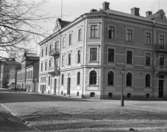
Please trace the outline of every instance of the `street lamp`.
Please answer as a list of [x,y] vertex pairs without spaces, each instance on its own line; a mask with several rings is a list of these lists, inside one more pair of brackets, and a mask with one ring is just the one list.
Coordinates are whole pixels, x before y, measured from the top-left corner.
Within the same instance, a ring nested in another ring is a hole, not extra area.
[[121,70],[122,79],[122,83],[121,94],[121,106],[124,107],[124,77],[125,69],[123,67]]

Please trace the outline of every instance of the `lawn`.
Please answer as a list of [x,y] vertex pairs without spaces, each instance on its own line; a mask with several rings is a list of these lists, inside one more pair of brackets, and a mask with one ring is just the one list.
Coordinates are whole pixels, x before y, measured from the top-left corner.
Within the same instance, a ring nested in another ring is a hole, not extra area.
[[69,100],[70,101],[51,101],[29,102],[20,102],[4,103],[10,109],[18,116],[26,121],[27,125],[32,126],[41,131],[72,132],[129,132],[129,129],[132,128],[137,132],[167,132],[167,102],[163,101],[125,101],[125,107],[120,107],[120,101],[114,100],[93,100],[73,101]]

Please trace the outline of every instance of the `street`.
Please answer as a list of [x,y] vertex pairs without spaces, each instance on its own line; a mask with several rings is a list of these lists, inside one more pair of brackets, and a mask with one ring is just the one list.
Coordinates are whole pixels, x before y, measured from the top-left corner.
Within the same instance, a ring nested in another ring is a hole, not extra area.
[[[88,100],[76,99],[64,97],[52,96],[48,95],[30,94],[23,92],[13,92],[1,90],[0,93],[0,101],[1,105],[0,109],[3,109],[3,113],[1,112],[1,122],[0,131],[11,130],[14,132],[23,131],[32,131],[32,128],[35,132],[40,131],[48,132],[46,131],[67,132],[129,132],[129,130],[133,130],[136,132],[167,132],[167,101],[125,101],[125,107],[120,107],[120,100]],[[6,113],[10,112],[12,114],[17,116],[17,120],[11,120],[16,123],[14,125],[12,124],[6,125],[5,121],[2,118],[8,119],[6,114]],[[19,127],[20,129],[19,131],[17,125],[18,124],[25,127]]]

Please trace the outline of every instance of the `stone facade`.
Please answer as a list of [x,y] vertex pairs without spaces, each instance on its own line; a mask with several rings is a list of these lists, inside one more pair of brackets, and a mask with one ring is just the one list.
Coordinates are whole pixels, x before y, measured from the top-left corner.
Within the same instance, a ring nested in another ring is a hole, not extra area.
[[17,88],[20,89],[24,90],[28,92],[37,92],[39,79],[39,57],[35,54],[29,53],[25,53],[23,56],[21,64],[21,69],[17,71]]
[[64,26],[62,23],[63,21],[59,19],[57,22],[54,33],[39,43],[41,47],[39,83],[39,92],[43,93],[84,97],[111,98],[120,96],[122,88],[125,96],[128,98],[134,97],[149,98],[167,97],[167,88],[166,90],[167,82],[167,20],[164,11],[160,9],[157,13],[148,12],[146,17],[141,17],[138,8],[132,8],[130,14],[114,11],[109,9],[109,3],[105,2],[103,4],[103,9],[99,10],[92,9],[91,12],[83,14],[72,22],[70,22]]

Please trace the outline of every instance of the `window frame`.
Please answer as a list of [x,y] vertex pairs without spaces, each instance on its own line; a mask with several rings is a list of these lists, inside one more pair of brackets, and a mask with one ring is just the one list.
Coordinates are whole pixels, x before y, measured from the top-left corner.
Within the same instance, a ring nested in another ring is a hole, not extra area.
[[[150,88],[151,86],[151,75],[150,74],[146,74],[145,77],[145,86],[146,88]],[[149,78],[148,79],[148,77],[149,77]]]
[[89,73],[89,85],[97,85],[97,72],[95,70],[91,70]]
[[127,26],[126,30],[126,34],[125,38],[126,36],[126,41],[130,42],[133,41],[134,35],[134,29],[132,28],[128,28]]
[[[97,62],[98,58],[98,54],[97,56],[98,52],[98,48],[96,47],[92,47],[88,50],[90,50],[89,55],[89,61],[92,62]],[[94,49],[95,51],[93,52],[94,51],[90,51]],[[97,50],[95,50],[95,49],[96,49]],[[95,53],[94,54],[94,52],[95,52]]]
[[81,79],[80,81],[81,77],[81,73],[79,72],[77,72],[77,85],[80,85]]
[[[107,62],[110,63],[114,63],[115,61],[115,49],[113,48],[109,48],[111,47],[107,48]],[[113,57],[112,61],[109,61],[110,56],[109,55],[109,50],[113,50],[113,56],[112,59]]]
[[[126,64],[129,65],[133,65],[133,51],[131,50],[126,50]],[[128,52],[131,52],[131,58],[130,56],[131,60],[129,64],[129,61]]]
[[90,27],[90,39],[98,39],[99,37],[99,28],[98,24],[91,24]]
[[[131,72],[128,72],[126,73],[126,87],[132,87],[133,84],[133,76]],[[127,76],[130,75],[130,76]],[[131,77],[129,78],[129,77]],[[129,80],[129,79],[131,79]],[[130,81],[130,82],[129,82]]]
[[[109,71],[107,75],[107,84],[108,86],[114,86],[114,72],[113,71]],[[109,77],[111,77],[111,79]],[[108,76],[111,75],[111,76]],[[110,74],[111,73],[111,74]],[[110,80],[109,80],[110,79]]]
[[[116,27],[114,25],[108,25],[108,39],[110,39],[110,40],[114,40],[116,36]],[[111,30],[111,29],[113,29]],[[111,31],[111,32],[110,31]]]

